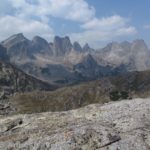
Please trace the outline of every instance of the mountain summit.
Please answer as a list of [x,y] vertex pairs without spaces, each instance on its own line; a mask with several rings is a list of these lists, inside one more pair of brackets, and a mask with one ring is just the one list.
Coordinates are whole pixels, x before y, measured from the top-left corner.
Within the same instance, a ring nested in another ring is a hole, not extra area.
[[71,41],[70,40],[68,36],[67,36],[63,38],[56,36],[54,39],[53,47],[54,55],[57,56],[61,56],[65,55],[65,54],[70,52],[72,47]]
[[105,47],[99,50],[97,54],[100,57],[97,59],[102,59],[104,62],[113,66],[113,65],[117,66],[121,64],[127,65],[126,66],[129,71],[141,71],[150,69],[150,51],[147,46],[144,40],[136,40],[131,43],[130,43],[126,41],[121,43],[113,42],[109,44]]

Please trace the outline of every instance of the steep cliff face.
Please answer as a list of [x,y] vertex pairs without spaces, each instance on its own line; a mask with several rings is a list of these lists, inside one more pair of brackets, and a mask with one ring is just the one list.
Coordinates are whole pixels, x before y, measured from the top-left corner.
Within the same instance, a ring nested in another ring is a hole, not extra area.
[[57,36],[54,38],[53,49],[53,51],[55,56],[64,56],[65,54],[70,52],[72,47],[72,45],[70,41],[69,37],[65,36],[67,37],[61,38]]
[[83,51],[82,48],[78,42],[74,42],[73,45],[73,49],[78,52],[82,52]]
[[92,52],[94,49],[91,48],[87,42],[83,47],[82,51],[83,49],[83,52]]
[[4,48],[1,44],[0,46],[0,60],[2,61],[9,62],[9,55],[8,57],[7,52],[6,48]]
[[53,113],[51,112],[38,114],[24,115],[18,115],[7,117],[0,117],[0,149],[6,150],[11,149],[21,149],[56,150],[60,149],[71,150],[78,149],[87,150],[91,150],[100,149],[105,150],[109,149],[112,150],[121,149],[130,150],[128,149],[137,150],[149,150],[150,146],[150,109],[150,99],[136,99],[134,100],[129,100],[117,102],[110,103],[103,105],[90,105],[86,107],[80,109],[67,112],[59,112]]
[[46,55],[51,56],[53,55],[53,52],[48,42],[44,39],[38,36],[36,36],[32,39],[30,49],[31,54],[35,55],[36,54],[40,54],[44,56]]

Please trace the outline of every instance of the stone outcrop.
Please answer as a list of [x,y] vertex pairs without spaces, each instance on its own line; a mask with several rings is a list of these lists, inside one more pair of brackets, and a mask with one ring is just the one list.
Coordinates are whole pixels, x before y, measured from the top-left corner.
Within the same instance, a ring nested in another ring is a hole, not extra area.
[[78,42],[74,42],[73,45],[73,49],[78,52],[82,52],[83,51],[82,48]]
[[150,150],[150,99],[136,99],[134,100],[129,100],[117,102],[110,103],[103,105],[98,104],[90,105],[80,109],[66,112],[57,112],[53,113],[51,112],[38,114],[24,115],[19,115],[7,117],[0,117],[0,149],[4,150],[8,149],[15,150],[28,150],[32,149],[39,150],[56,150],[60,149],[69,150],[75,150],[79,149],[84,150],[108,150],[130,150],[128,149],[137,150]]

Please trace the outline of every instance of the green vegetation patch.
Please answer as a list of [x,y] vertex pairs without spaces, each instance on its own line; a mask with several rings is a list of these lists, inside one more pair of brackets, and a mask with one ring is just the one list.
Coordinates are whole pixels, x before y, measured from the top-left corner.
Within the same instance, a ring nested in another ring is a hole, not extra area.
[[110,92],[110,100],[115,101],[121,100],[124,99],[128,99],[129,97],[129,93],[126,91],[112,91],[114,92]]

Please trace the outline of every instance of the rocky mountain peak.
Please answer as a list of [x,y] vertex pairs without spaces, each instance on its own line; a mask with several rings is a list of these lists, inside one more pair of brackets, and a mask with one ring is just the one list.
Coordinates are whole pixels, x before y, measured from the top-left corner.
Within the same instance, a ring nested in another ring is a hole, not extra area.
[[35,36],[34,38],[33,36],[32,42],[39,43],[39,44],[44,43],[48,44],[48,42],[43,38],[39,36]]
[[72,45],[70,40],[68,36],[62,37],[56,36],[54,39],[54,43],[53,47],[54,55],[57,56],[62,56],[71,51]]
[[74,42],[73,45],[73,49],[78,52],[82,52],[82,48],[78,42]]
[[12,61],[14,62],[15,61],[18,59],[18,60],[22,60],[22,59],[26,58],[27,54],[29,57],[30,53],[29,55],[30,52],[29,49],[31,42],[31,41],[24,37],[25,36],[21,33],[17,34],[16,34],[10,37],[4,41],[2,42],[2,46],[3,46],[7,49],[7,53]]
[[119,43],[114,41],[114,42],[109,43],[108,46],[112,47],[111,48],[120,46],[120,44]]
[[127,41],[124,41],[120,43],[118,42],[112,42],[106,45],[106,47],[102,49],[103,51],[109,53],[107,52],[115,53],[119,53],[117,54],[123,53],[124,55],[124,52],[130,52],[131,50],[132,43],[131,45],[131,43]]
[[112,42],[108,44],[107,43],[106,47],[105,47],[101,50],[105,53],[119,53],[117,52],[122,51],[121,45],[117,42]]
[[2,45],[8,47],[15,44],[16,43],[26,40],[27,40],[22,33],[18,33],[18,34],[13,35],[4,41],[2,41]]
[[148,50],[148,48],[144,40],[140,39],[138,39],[134,41],[133,40],[132,49],[137,49],[138,51],[138,49],[142,50],[146,50],[144,49]]
[[[144,41],[145,40],[136,40],[132,43],[125,41],[121,43],[117,42],[113,42],[109,44],[105,47],[96,51],[91,48],[87,42],[82,48],[78,42],[75,42],[72,44],[68,36],[63,37],[55,36],[53,43],[49,43],[44,39],[36,35],[31,41],[25,38],[21,33],[14,35],[2,42],[2,46],[3,46],[7,49],[7,53],[10,58],[10,62],[12,62],[22,69],[42,79],[45,79],[45,74],[40,70],[41,66],[44,67],[48,65],[54,65],[53,69],[58,65],[64,65],[64,70],[69,68],[70,69],[74,68],[73,65],[80,73],[84,74],[84,78],[88,74],[94,75],[91,73],[100,72],[108,72],[109,68],[103,69],[103,66],[109,66],[113,68],[121,65],[122,64],[127,67],[127,71],[133,71],[137,70],[139,71],[144,70],[148,70],[150,67],[150,52]],[[48,74],[48,75],[46,80],[51,80],[54,76],[53,77]],[[50,73],[52,68],[50,66],[46,71]],[[58,68],[58,72],[62,73],[62,69]],[[67,72],[72,73],[72,70],[67,70]],[[100,70],[98,66],[102,66]],[[73,76],[72,74],[69,76]],[[3,54],[2,57],[3,59]]]
[[90,51],[91,49],[88,43],[86,43],[83,47],[83,51],[86,52],[86,51]]

